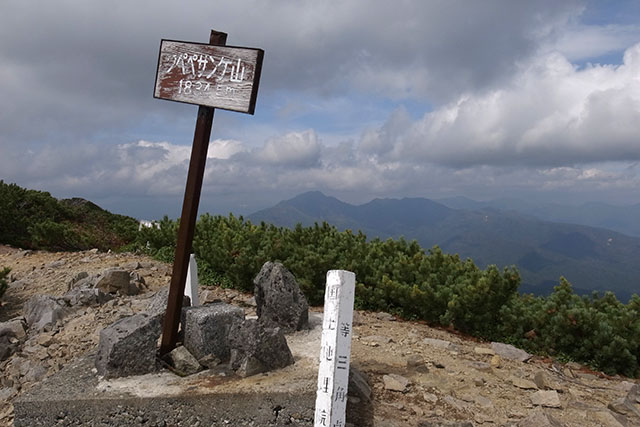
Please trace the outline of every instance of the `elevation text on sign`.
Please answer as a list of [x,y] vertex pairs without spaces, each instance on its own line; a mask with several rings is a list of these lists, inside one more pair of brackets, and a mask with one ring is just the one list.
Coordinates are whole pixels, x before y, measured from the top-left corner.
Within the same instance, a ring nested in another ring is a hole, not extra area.
[[220,46],[166,40],[162,40],[157,71],[154,97],[164,99],[224,109],[254,114],[255,105],[264,51],[260,49]]

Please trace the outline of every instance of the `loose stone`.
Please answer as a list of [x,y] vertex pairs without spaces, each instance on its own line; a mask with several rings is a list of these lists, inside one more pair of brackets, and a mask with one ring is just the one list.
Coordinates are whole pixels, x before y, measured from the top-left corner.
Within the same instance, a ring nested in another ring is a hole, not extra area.
[[410,384],[410,381],[406,378],[400,375],[394,374],[383,375],[384,389],[392,391],[405,392]]
[[555,390],[539,390],[531,395],[531,401],[533,405],[554,408],[561,408],[562,406],[558,395]]

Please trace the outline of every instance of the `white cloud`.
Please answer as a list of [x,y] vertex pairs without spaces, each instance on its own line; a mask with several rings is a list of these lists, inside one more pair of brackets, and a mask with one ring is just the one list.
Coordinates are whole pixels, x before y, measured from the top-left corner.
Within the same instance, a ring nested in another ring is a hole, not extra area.
[[353,93],[402,99],[406,98],[449,99],[462,92],[496,85],[512,71],[517,61],[527,57],[538,47],[541,26],[559,27],[580,10],[576,1],[560,2],[549,0],[515,3],[509,0],[491,0],[483,3],[363,0],[345,2],[289,1],[219,1],[215,2],[183,1],[179,8],[165,0],[127,4],[126,8],[68,0],[53,3],[5,2],[0,19],[0,91],[3,103],[0,107],[0,126],[4,133],[22,141],[62,140],[118,132],[157,114],[163,116],[158,122],[165,126],[179,116],[186,116],[184,106],[174,108],[150,97],[157,60],[157,50],[161,37],[205,42],[211,24],[229,33],[229,44],[260,47],[266,49],[261,86],[261,100],[280,90],[304,92],[311,98],[346,96]]
[[500,89],[465,95],[453,102],[431,112],[408,126],[404,115],[394,114],[378,131],[373,132],[375,145],[368,133],[361,142],[362,150],[369,151],[373,143],[376,147],[386,147],[386,159],[413,162],[429,162],[458,167],[477,165],[519,165],[548,166],[607,161],[627,161],[640,159],[640,145],[637,140],[640,133],[640,43],[626,50],[623,64],[619,66],[595,65],[579,70],[557,52],[535,57],[521,65],[518,73]]
[[246,152],[247,150],[243,143],[241,141],[233,140],[224,140],[218,139],[211,142],[209,147],[208,154],[208,158],[227,159],[234,155],[238,153]]
[[377,129],[374,128],[366,129],[363,133],[360,140],[360,150],[365,153],[375,155],[383,155],[393,149],[395,136],[403,134],[406,130],[412,126],[412,121],[407,111],[403,108],[396,109],[383,126]]
[[[128,198],[133,205],[143,196],[181,198],[189,160],[194,107],[151,99],[159,38],[204,41],[214,15],[214,27],[229,33],[229,43],[266,49],[257,115],[249,121],[217,113],[214,134],[221,136],[210,144],[203,193],[218,199],[267,204],[309,189],[320,189],[350,200],[399,195],[428,196],[466,195],[490,198],[505,193],[546,191],[609,195],[637,194],[640,153],[640,44],[638,25],[583,25],[580,18],[591,6],[584,2],[487,0],[483,2],[447,2],[356,0],[347,2],[285,1],[184,2],[173,8],[165,1],[127,5],[127,14],[117,7],[67,0],[54,3],[11,2],[0,15],[0,179],[69,196]],[[575,66],[574,62],[625,50],[624,64]],[[432,112],[418,112],[415,105],[432,105]]]
[[576,24],[568,28],[559,35],[557,39],[549,43],[544,49],[556,50],[565,55],[569,60],[574,61],[590,60],[598,57],[623,51],[629,46],[637,43],[640,38],[640,25],[606,25],[602,26],[590,25],[582,25]]
[[321,146],[315,131],[311,130],[307,130],[302,132],[292,132],[277,138],[273,138],[266,141],[263,147],[254,152],[256,158],[260,161],[268,164],[298,167],[311,167],[315,165],[319,162],[321,150]]
[[[309,131],[302,134],[319,146],[317,160],[311,166],[299,167],[299,162],[307,157],[295,157],[288,163],[273,163],[257,154],[274,145],[266,142],[264,147],[253,152],[244,150],[224,158],[209,155],[201,199],[202,212],[232,209],[247,213],[304,191],[318,189],[352,202],[363,202],[375,197],[417,196],[437,198],[462,194],[479,199],[500,196],[519,196],[535,194],[560,195],[563,200],[573,197],[583,200],[596,198],[623,203],[635,202],[619,196],[635,192],[640,185],[640,166],[636,163],[605,162],[583,165],[548,167],[474,165],[461,169],[425,162],[390,160],[360,151],[357,144],[346,142],[337,146],[325,146]],[[60,197],[80,196],[99,202],[106,200],[104,207],[129,204],[140,217],[155,218],[167,213],[177,215],[184,188],[190,148],[166,142],[139,141],[114,147],[104,146],[80,152],[68,147],[39,154],[32,158],[32,168],[41,170],[37,176],[32,169],[25,172],[17,183],[30,188],[44,188]],[[173,201],[160,207],[151,203],[149,198]],[[282,150],[288,146],[283,142],[297,139],[289,136],[280,140]],[[0,157],[0,167],[7,166]]]

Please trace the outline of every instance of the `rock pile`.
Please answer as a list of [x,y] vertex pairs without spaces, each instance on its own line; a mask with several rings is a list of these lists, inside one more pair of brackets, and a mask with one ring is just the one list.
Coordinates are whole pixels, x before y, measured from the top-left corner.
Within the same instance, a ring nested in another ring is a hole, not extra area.
[[[139,274],[116,268],[111,268],[102,273],[91,276],[86,272],[81,272],[75,275],[68,283],[68,289],[66,293],[59,297],[51,295],[35,295],[25,302],[22,316],[0,324],[0,361],[5,360],[17,351],[20,346],[20,341],[25,339],[28,331],[30,335],[46,332],[55,331],[62,327],[66,318],[70,317],[83,308],[100,305],[112,300],[117,295],[136,295],[146,288],[145,281]],[[48,265],[58,267],[65,264],[59,262]]]
[[[167,356],[166,360],[182,375],[194,374],[205,368],[212,368],[228,363],[231,369],[243,377],[285,367],[295,363],[283,332],[292,332],[308,326],[308,305],[293,275],[280,264],[267,262],[256,278],[258,320],[245,320],[244,310],[237,306],[220,302],[183,308],[181,318],[183,342]],[[154,297],[144,318],[139,314],[127,319],[122,319],[101,332],[96,367],[99,374],[109,378],[154,372],[155,368],[155,347],[160,331],[168,290],[164,290]],[[96,288],[114,292],[127,288],[125,275],[111,271],[92,285]],[[88,282],[89,278],[79,278],[78,283]]]
[[[11,250],[0,254],[0,265],[12,268],[8,290],[0,304],[0,359],[0,426],[10,424],[12,409],[10,402],[18,395],[46,377],[60,370],[71,361],[97,346],[101,329],[117,320],[144,310],[146,303],[148,280],[157,288],[158,281],[167,281],[169,269],[162,263],[145,259],[129,254],[115,254],[101,253],[96,250],[70,253],[57,253]],[[128,278],[125,291],[120,292],[112,288],[108,294],[95,286],[100,279],[110,275],[109,271],[125,271]],[[134,292],[134,285],[138,295],[125,295]],[[136,259],[135,263],[127,260]]]

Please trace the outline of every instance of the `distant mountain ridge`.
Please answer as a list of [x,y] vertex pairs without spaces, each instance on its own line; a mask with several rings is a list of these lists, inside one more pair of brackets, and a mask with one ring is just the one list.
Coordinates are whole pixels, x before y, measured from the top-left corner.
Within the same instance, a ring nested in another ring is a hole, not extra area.
[[611,230],[574,224],[549,222],[514,210],[504,211],[493,207],[479,206],[472,209],[457,209],[426,198],[376,199],[361,205],[352,205],[318,192],[309,192],[279,203],[273,207],[256,212],[248,217],[252,222],[265,221],[279,226],[292,227],[298,223],[308,226],[325,221],[341,229],[361,230],[370,238],[397,238],[402,236],[409,240],[416,239],[426,250],[437,244],[446,252],[459,254],[462,259],[470,258],[482,268],[492,263],[501,266],[516,265],[523,277],[523,290],[543,294],[549,292],[562,275],[571,281],[578,292],[613,290],[624,301],[633,293],[640,293],[640,238],[627,236]]
[[640,203],[627,206],[616,206],[600,202],[589,202],[576,206],[553,203],[546,203],[538,204],[514,198],[503,198],[480,202],[464,197],[454,197],[436,200],[440,203],[454,209],[460,209],[475,210],[485,208],[493,208],[505,211],[512,211],[533,216],[539,219],[555,222],[571,223],[609,229],[632,236],[640,237]]

